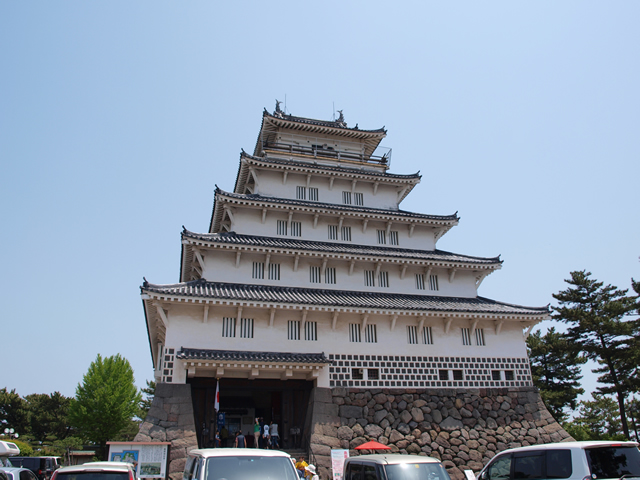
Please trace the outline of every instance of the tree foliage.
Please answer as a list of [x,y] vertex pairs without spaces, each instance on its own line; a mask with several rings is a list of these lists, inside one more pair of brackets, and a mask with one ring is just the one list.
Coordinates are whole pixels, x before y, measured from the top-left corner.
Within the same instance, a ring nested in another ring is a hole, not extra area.
[[92,362],[83,378],[83,382],[76,388],[76,398],[72,401],[69,411],[70,422],[82,436],[98,445],[104,458],[106,451],[106,442],[115,438],[118,433],[126,427],[132,418],[138,414],[141,395],[134,383],[133,370],[129,362],[118,354],[104,359],[99,353],[96,360]]
[[637,391],[640,384],[637,359],[640,354],[632,349],[638,348],[639,323],[637,319],[627,319],[628,315],[637,309],[636,298],[627,295],[628,290],[619,290],[616,286],[606,285],[590,278],[591,273],[584,271],[571,272],[571,278],[566,281],[571,287],[552,296],[559,302],[559,307],[554,307],[554,318],[569,325],[566,335],[568,340],[577,346],[587,357],[596,361],[601,366],[593,371],[602,374],[597,380],[603,385],[597,389],[602,394],[615,393],[623,433],[628,439],[629,431],[625,408],[625,400],[630,392]]
[[542,337],[542,332],[538,331],[528,336],[527,341],[531,363],[533,382],[540,391],[541,396],[547,408],[556,420],[560,422],[567,418],[564,408],[576,409],[577,403],[577,397],[585,392],[580,386],[580,381],[582,377],[580,366],[587,361],[586,357],[580,355],[580,350],[553,327]]
[[584,400],[579,403],[579,408],[576,416],[571,422],[567,422],[564,426],[567,431],[577,440],[626,440],[628,437],[623,431],[621,419],[618,410],[617,401],[610,396],[594,393],[591,400]]
[[48,440],[52,442],[56,440],[61,440],[67,437],[71,431],[68,422],[68,414],[71,398],[64,396],[58,392],[50,394],[35,394],[27,395],[25,398],[29,408],[29,420],[30,430],[35,439],[42,441]]
[[141,389],[141,393],[145,395],[140,402],[139,406],[140,412],[137,416],[143,421],[151,407],[155,394],[156,385],[155,381],[151,380],[146,380],[146,387]]
[[29,408],[27,403],[14,389],[10,391],[3,387],[0,391],[0,425],[2,425],[2,429],[9,427],[22,434],[29,432]]

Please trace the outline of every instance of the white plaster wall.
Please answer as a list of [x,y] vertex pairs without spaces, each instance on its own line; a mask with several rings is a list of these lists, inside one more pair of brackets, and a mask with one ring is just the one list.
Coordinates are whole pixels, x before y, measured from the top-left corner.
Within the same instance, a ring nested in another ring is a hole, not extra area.
[[[261,169],[256,171],[258,183],[255,193],[265,196],[297,200],[297,186],[307,187],[307,176],[290,172],[283,184],[283,173]],[[392,211],[398,209],[397,194],[400,188],[380,183],[375,194],[373,184],[369,182],[358,181],[353,192],[363,193],[364,207],[387,209]],[[308,187],[318,188],[318,202],[343,205],[342,191],[352,192],[352,184],[351,180],[336,178],[330,190],[330,178],[322,176],[312,176]]]
[[[289,221],[287,211],[277,212],[268,212],[263,225],[262,220],[262,211],[258,209],[236,207],[234,211],[234,218],[231,226],[231,230],[241,234],[290,238],[306,240],[352,244],[357,245],[378,245],[377,230],[386,230],[386,222],[370,220],[367,224],[366,229],[363,233],[363,221],[346,218],[343,222],[343,226],[351,226],[352,242],[329,240],[328,225],[339,225],[339,218],[335,216],[320,216],[315,229],[313,225],[314,215],[302,213],[293,213],[292,221],[302,223],[302,237],[291,237],[289,228],[287,237],[277,235],[277,220]],[[401,223],[392,224],[391,231],[397,231],[399,242],[398,246],[390,245],[388,237],[386,246],[390,247],[423,250],[434,250],[436,246],[433,227],[416,226],[411,237],[409,237],[409,225]],[[339,238],[342,232],[338,232]]]
[[[472,322],[467,319],[453,319],[449,329],[449,334],[445,333],[445,322],[441,319],[426,319],[424,326],[432,326],[433,345],[409,344],[407,338],[407,325],[419,325],[418,317],[398,317],[394,330],[391,330],[391,317],[370,315],[367,323],[377,325],[377,343],[366,343],[362,331],[362,343],[349,342],[349,323],[362,324],[362,316],[358,314],[340,314],[334,331],[331,327],[332,315],[328,312],[308,312],[307,321],[318,321],[318,341],[287,340],[288,320],[302,320],[302,312],[292,310],[277,310],[273,326],[269,326],[269,309],[243,308],[242,318],[254,318],[254,338],[222,338],[222,318],[226,316],[236,318],[237,308],[210,307],[208,323],[203,323],[203,305],[172,305],[168,312],[169,326],[167,330],[166,345],[175,348],[177,352],[181,347],[209,349],[251,351],[272,351],[298,353],[351,354],[374,355],[409,355],[458,357],[514,357],[527,358],[527,353],[520,322],[504,322],[500,334],[496,334],[496,322],[487,320],[478,322],[477,327],[484,330],[486,346],[477,346],[473,335],[471,346],[463,346],[461,328],[471,328]],[[180,361],[176,361],[174,372],[174,382],[184,382],[186,377]],[[322,387],[325,383],[327,372],[323,372],[318,384]],[[301,335],[304,339],[304,331],[302,327]]]
[[328,260],[326,268],[336,268],[336,284],[326,284],[324,276],[319,283],[310,283],[310,266],[322,267],[322,257],[301,256],[298,263],[298,270],[294,271],[294,256],[271,255],[270,264],[280,264],[280,280],[268,280],[268,270],[265,265],[264,279],[252,279],[253,262],[265,262],[266,255],[259,253],[242,253],[240,263],[237,268],[235,253],[215,250],[205,252],[205,267],[202,277],[211,282],[222,282],[310,288],[424,295],[435,295],[447,297],[461,297],[474,298],[477,293],[474,273],[469,271],[458,271],[453,281],[449,283],[449,273],[446,269],[433,268],[430,275],[437,275],[439,290],[430,290],[429,279],[425,277],[425,290],[419,290],[416,285],[416,274],[425,274],[425,267],[408,267],[403,278],[401,278],[401,266],[396,264],[383,264],[380,271],[388,271],[389,287],[379,287],[377,277],[375,287],[365,286],[365,270],[376,270],[376,263],[358,262],[349,276],[349,260]]

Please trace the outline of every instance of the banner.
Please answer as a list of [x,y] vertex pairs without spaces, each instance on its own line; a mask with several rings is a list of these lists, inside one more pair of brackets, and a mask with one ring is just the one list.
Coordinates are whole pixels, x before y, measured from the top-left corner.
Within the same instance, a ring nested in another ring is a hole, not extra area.
[[345,461],[349,456],[349,450],[335,449],[331,449],[331,459],[333,476],[333,480],[343,480],[343,470]]

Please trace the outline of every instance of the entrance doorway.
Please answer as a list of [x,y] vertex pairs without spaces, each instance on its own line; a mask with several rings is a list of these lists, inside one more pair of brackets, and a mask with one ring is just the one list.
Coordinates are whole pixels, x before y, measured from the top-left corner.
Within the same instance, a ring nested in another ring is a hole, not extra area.
[[195,423],[199,448],[209,448],[214,446],[215,433],[218,429],[223,447],[232,447],[236,432],[240,430],[248,440],[249,446],[253,446],[253,436],[255,418],[261,418],[267,425],[272,421],[277,424],[281,448],[292,449],[307,448],[306,443],[310,433],[306,431],[305,422],[313,382],[301,380],[255,380],[226,378],[220,379],[220,413],[225,413],[224,427],[217,428],[214,406],[217,379],[196,377],[186,380],[191,386]]

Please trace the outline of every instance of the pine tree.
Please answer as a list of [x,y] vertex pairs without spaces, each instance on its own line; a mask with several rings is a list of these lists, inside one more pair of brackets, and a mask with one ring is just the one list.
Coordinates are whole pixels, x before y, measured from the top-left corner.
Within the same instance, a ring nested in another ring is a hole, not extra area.
[[540,391],[541,396],[547,408],[559,423],[566,419],[567,415],[563,410],[568,407],[575,410],[577,403],[577,397],[584,393],[584,389],[580,388],[581,372],[581,365],[587,362],[587,358],[580,355],[580,351],[552,326],[543,337],[540,330],[528,336],[527,341],[531,363],[533,382]]
[[627,296],[628,290],[619,290],[616,286],[606,285],[590,278],[591,273],[584,271],[571,272],[571,279],[565,280],[571,287],[552,296],[559,302],[559,307],[554,307],[554,319],[568,324],[567,339],[578,347],[587,357],[596,361],[601,366],[593,371],[602,374],[597,380],[604,386],[598,388],[599,392],[605,394],[612,393],[616,395],[622,428],[624,435],[629,439],[629,431],[625,409],[625,400],[629,393],[637,390],[638,380],[637,360],[638,354],[633,348],[637,348],[639,331],[638,319],[628,319],[629,314],[637,309],[635,297]]

